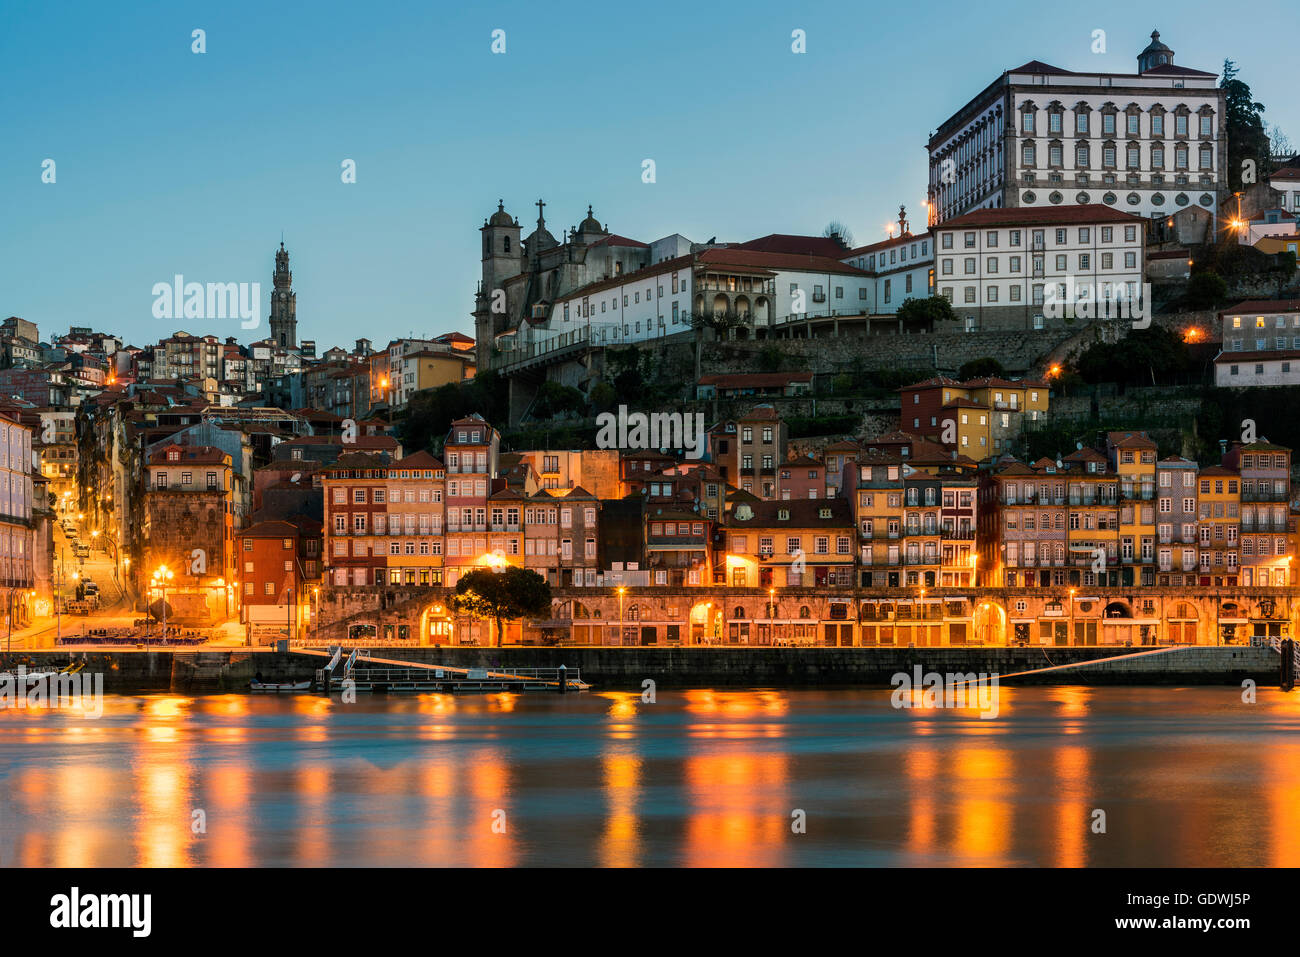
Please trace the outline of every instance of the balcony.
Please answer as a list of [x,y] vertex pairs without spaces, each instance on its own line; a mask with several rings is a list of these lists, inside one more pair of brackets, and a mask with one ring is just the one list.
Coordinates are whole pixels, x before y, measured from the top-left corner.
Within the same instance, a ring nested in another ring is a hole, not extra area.
[[1273,489],[1264,489],[1256,488],[1249,491],[1243,490],[1241,494],[1241,500],[1245,502],[1285,502],[1289,500],[1289,491],[1280,492]]

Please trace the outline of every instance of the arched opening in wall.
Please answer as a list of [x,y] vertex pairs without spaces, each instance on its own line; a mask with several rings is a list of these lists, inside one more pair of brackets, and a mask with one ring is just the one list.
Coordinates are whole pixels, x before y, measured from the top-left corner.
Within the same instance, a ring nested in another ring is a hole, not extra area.
[[705,301],[702,294],[697,294],[694,299],[694,313],[697,317],[705,315]]
[[1219,642],[1230,643],[1246,637],[1249,628],[1248,609],[1238,602],[1226,601],[1220,604],[1218,611]]
[[[970,643],[988,646],[1005,645],[1007,641],[1007,611],[995,601],[983,601],[975,606],[972,616]],[[958,644],[954,637],[953,644]]]
[[728,300],[726,294],[718,293],[713,300],[713,314],[716,319],[725,316],[728,311]]
[[711,601],[694,603],[689,614],[689,634],[687,638],[689,644],[695,645],[716,643],[721,636],[723,609]]
[[1102,616],[1107,619],[1118,618],[1133,618],[1133,613],[1131,608],[1126,602],[1120,601],[1112,601],[1106,605]]
[[1178,602],[1173,607],[1167,617],[1167,634],[1169,642],[1177,644],[1196,644],[1198,637],[1198,617],[1194,606],[1187,602]]
[[455,632],[453,619],[448,608],[439,602],[424,608],[419,623],[419,643],[430,645],[450,645],[455,643]]
[[750,318],[750,302],[747,296],[741,295],[736,297],[734,304],[734,312],[737,317],[746,318]]

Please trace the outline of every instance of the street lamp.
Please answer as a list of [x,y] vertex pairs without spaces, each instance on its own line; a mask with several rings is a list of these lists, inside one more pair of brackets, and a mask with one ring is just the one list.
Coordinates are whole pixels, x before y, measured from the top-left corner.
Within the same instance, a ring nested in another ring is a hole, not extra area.
[[1069,601],[1070,640],[1074,641],[1074,598],[1076,591],[1075,587],[1068,589]]
[[618,643],[621,647],[624,642],[624,603],[625,587],[619,586],[617,590],[619,601],[619,622],[620,626],[618,639]]
[[153,574],[152,579],[155,586],[161,588],[162,616],[162,635],[164,642],[167,637],[166,615],[167,611],[165,592],[167,582],[174,578],[174,573],[164,563]]

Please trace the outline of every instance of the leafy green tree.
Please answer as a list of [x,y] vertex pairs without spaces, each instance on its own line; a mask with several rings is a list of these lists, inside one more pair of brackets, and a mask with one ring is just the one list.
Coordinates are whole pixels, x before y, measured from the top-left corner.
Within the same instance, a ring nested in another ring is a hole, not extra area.
[[614,410],[618,403],[618,391],[608,382],[601,381],[591,388],[590,400],[593,410],[598,413]]
[[508,382],[494,370],[478,373],[473,379],[413,393],[409,400],[407,414],[397,428],[403,445],[408,450],[436,450],[445,438],[452,421],[476,412],[498,427],[505,425],[509,417]]
[[1265,175],[1271,171],[1270,140],[1262,118],[1266,106],[1254,100],[1249,86],[1238,78],[1238,68],[1232,59],[1225,59],[1220,85],[1225,94],[1225,117],[1228,153],[1227,171],[1230,190],[1238,191],[1252,184],[1242,182],[1243,161],[1252,160],[1256,165],[1255,182],[1262,182]]
[[1112,382],[1123,384],[1158,384],[1162,379],[1165,383],[1178,381],[1187,373],[1189,366],[1187,348],[1180,335],[1172,330],[1155,326],[1144,329],[1133,329],[1118,343],[1095,342],[1076,359],[1075,369],[1087,383]]
[[987,356],[971,360],[960,367],[957,374],[959,379],[964,380],[986,377],[999,377],[1005,375],[1005,370],[1001,363],[994,357]]
[[1193,273],[1188,284],[1186,296],[1189,307],[1193,309],[1209,309],[1223,304],[1227,297],[1227,284],[1223,277],[1210,269]]
[[538,419],[548,419],[567,416],[582,417],[586,412],[587,400],[581,391],[573,387],[547,380],[538,390],[531,409],[531,414]]
[[932,326],[939,323],[955,321],[957,317],[949,301],[944,296],[932,296],[924,299],[908,298],[900,306],[897,312],[897,317],[906,324],[925,323]]
[[498,648],[503,644],[504,622],[527,616],[534,617],[549,616],[551,607],[551,587],[544,577],[533,571],[510,565],[499,572],[486,568],[472,570],[459,578],[450,603],[453,610],[481,619],[495,620]]

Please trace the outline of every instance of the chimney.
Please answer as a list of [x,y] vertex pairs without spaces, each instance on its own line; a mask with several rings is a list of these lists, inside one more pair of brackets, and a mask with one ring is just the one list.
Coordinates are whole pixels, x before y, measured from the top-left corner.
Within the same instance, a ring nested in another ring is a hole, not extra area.
[[1219,444],[1221,452],[1221,457],[1226,456],[1227,452],[1227,439],[1220,439]]

